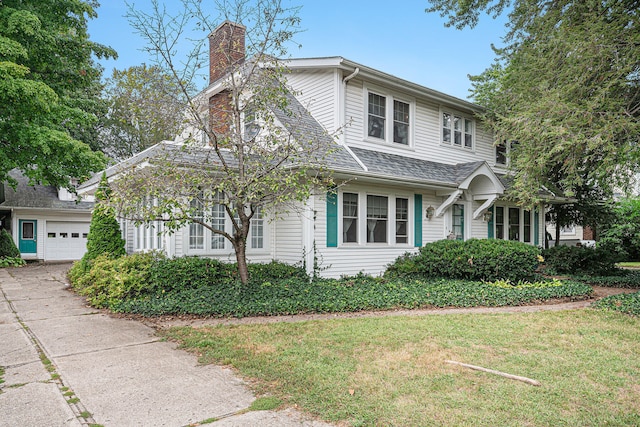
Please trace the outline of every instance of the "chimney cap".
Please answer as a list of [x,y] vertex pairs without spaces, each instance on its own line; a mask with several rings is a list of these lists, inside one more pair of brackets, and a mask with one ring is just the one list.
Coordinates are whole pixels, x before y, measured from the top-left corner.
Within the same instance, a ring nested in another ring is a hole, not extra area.
[[214,29],[208,36],[210,38],[216,34],[221,28],[227,25],[233,27],[237,27],[246,30],[246,28],[244,25],[230,21],[231,20],[226,20],[223,22]]

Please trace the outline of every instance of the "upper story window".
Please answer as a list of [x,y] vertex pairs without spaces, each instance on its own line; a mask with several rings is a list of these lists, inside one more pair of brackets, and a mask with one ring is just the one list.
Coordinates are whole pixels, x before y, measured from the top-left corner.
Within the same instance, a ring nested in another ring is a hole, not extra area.
[[495,161],[497,165],[505,165],[505,166],[509,164],[511,154],[514,152],[518,145],[518,141],[513,140],[508,143],[504,140],[496,145],[495,146]]
[[474,120],[451,112],[443,111],[442,114],[442,143],[468,149],[473,149],[474,143]]
[[[411,127],[414,103],[410,101],[399,99],[390,94],[383,94],[382,91],[367,91],[367,124],[366,137],[373,140],[379,140],[383,142],[391,142],[407,146],[411,145]],[[393,124],[388,127],[388,123]]]

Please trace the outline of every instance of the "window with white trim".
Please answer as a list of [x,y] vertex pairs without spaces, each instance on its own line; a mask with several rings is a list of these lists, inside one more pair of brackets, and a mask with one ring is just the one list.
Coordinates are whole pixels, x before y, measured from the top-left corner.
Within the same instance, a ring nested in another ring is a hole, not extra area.
[[257,207],[254,215],[251,220],[250,231],[251,247],[254,249],[262,249],[264,246],[264,220],[262,210],[260,207]]
[[442,111],[442,143],[445,144],[472,150],[474,147],[474,120],[459,114],[447,111]]
[[[371,90],[367,89],[366,104],[367,117],[366,138],[374,141],[387,142],[408,146],[411,146],[412,120],[414,105],[413,101],[398,97],[380,90]],[[389,123],[393,124],[390,126],[386,125]]]
[[[222,203],[223,199],[220,193],[216,192],[214,196],[214,202],[217,202],[212,206],[211,219],[211,228],[224,232],[226,228],[226,209]],[[220,249],[224,249],[225,245],[225,237],[220,234],[212,232],[211,235],[211,249],[215,250]]]
[[[189,226],[189,249],[204,249],[204,228],[203,224],[196,222],[192,222]],[[202,203],[199,199],[194,199],[190,201],[190,206],[193,211],[192,213],[194,220],[204,221],[204,213]]]
[[387,243],[388,205],[388,198],[384,196],[367,195],[367,243]]
[[409,209],[409,200],[406,198],[396,198],[396,214],[395,239],[396,243],[401,243],[405,244],[408,243],[408,231]]
[[409,198],[406,194],[383,193],[373,194],[349,192],[342,192],[340,196],[339,214],[341,222],[340,226],[342,231],[340,243],[349,246],[362,246],[369,245],[373,246],[390,245],[406,246],[412,243],[413,218],[413,198]]
[[[161,250],[164,248],[164,223],[161,221],[148,221],[135,227],[134,238],[134,251]],[[157,205],[157,200],[149,198],[146,198],[143,203],[147,206],[153,206]],[[126,233],[126,221],[121,222],[121,230]]]
[[464,204],[454,204],[452,212],[452,232],[456,240],[465,240],[464,231]]
[[512,240],[527,243],[531,243],[535,241],[535,215],[534,211],[517,207],[495,206],[493,219],[494,235],[496,239]]
[[358,243],[358,194],[352,193],[343,193],[343,216],[342,220],[343,226],[343,243]]

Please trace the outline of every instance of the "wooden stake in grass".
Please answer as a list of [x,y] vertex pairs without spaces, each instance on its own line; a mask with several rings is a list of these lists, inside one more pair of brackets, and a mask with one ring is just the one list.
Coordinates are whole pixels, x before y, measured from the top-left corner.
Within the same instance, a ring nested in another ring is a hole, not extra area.
[[501,376],[507,378],[520,381],[536,386],[541,386],[541,383],[535,380],[525,377],[510,374],[486,368],[474,365],[467,364],[455,361],[450,360],[446,360],[445,363],[453,364],[484,372],[485,372]]

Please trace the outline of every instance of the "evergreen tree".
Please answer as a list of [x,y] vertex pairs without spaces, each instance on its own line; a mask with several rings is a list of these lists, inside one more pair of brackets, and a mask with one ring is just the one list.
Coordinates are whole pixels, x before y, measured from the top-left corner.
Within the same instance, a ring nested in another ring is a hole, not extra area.
[[105,174],[104,173],[96,193],[96,205],[92,213],[89,233],[87,239],[87,251],[82,260],[85,264],[90,261],[103,254],[107,254],[114,258],[125,255],[125,241],[122,239],[120,227],[116,219],[114,209],[102,202],[108,200],[111,191]]
[[0,232],[0,258],[16,258],[20,257],[20,251],[16,246],[11,236],[6,230],[2,229]]

